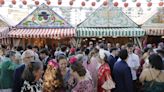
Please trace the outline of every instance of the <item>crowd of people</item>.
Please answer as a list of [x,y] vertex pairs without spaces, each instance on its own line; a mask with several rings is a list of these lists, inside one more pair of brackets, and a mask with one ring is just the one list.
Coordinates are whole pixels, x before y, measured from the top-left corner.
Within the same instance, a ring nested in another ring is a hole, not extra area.
[[159,43],[157,47],[153,46],[149,44],[143,49],[139,48],[138,46],[131,43],[128,43],[122,46],[118,43],[114,45],[110,43],[105,43],[93,44],[93,42],[89,42],[88,47],[87,45],[75,47],[71,47],[62,45],[54,50],[51,48],[45,47],[39,48],[36,46],[28,46],[24,49],[20,46],[11,48],[3,45],[0,46],[0,92],[164,92],[164,43]]

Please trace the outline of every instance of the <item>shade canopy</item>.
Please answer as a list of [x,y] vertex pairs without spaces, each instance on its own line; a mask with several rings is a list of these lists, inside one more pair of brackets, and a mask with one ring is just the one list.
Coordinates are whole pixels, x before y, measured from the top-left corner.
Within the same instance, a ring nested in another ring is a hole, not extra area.
[[80,37],[137,37],[144,36],[145,32],[139,28],[78,28],[77,31],[77,36]]

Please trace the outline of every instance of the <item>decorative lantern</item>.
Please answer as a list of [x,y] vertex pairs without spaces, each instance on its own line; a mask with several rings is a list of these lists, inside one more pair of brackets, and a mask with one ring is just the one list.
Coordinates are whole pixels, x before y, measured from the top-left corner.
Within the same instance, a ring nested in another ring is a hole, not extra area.
[[92,2],[91,5],[94,6],[97,4],[94,2]]
[[138,7],[142,6],[141,5],[141,3],[139,2],[135,5]]
[[49,1],[47,1],[47,5],[50,5],[52,3]]
[[23,5],[26,5],[28,3],[26,2],[28,1],[24,0],[22,1]]
[[62,3],[62,1],[60,0],[58,1],[58,5],[61,5]]
[[3,5],[5,3],[4,0],[0,0],[0,4]]
[[105,6],[109,3],[106,1],[104,1],[103,4]]
[[35,1],[35,5],[39,5],[39,1]]
[[152,2],[148,2],[147,5],[149,7],[153,6],[152,5]]
[[22,8],[24,6],[20,5],[19,4],[19,8]]
[[147,2],[151,2],[151,0],[147,0]]
[[132,2],[136,2],[138,0],[132,0]]
[[128,7],[128,3],[124,3],[124,7]]
[[84,6],[85,6],[85,2],[82,2],[81,5]]
[[14,4],[16,4],[16,0],[12,0],[12,4],[16,5]]
[[163,2],[159,2],[159,6],[163,6],[164,3]]
[[95,0],[98,2],[100,2],[100,0]]
[[9,5],[9,8],[13,8],[13,5]]
[[122,2],[126,2],[126,0],[122,0]]
[[68,3],[71,5],[73,5],[73,1],[72,0]]
[[118,2],[114,2],[114,6],[117,7],[118,6]]

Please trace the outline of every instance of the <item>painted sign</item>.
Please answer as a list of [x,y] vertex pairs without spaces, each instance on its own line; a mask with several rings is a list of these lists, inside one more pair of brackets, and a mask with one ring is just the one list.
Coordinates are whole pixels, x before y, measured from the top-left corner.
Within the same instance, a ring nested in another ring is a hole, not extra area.
[[70,27],[72,26],[68,23],[61,17],[51,9],[47,6],[44,4],[43,4],[40,6],[35,10],[20,23],[19,23],[17,27],[28,28],[39,28],[37,27],[42,28],[49,28],[47,27],[54,28],[61,28],[66,27]]

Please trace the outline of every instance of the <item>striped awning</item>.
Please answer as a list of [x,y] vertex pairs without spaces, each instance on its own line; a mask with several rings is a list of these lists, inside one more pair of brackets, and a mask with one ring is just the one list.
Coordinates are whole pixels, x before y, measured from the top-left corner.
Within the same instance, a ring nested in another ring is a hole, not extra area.
[[0,39],[5,38],[7,38],[7,33],[9,32],[9,28],[7,27],[0,27]]
[[143,29],[137,28],[77,28],[77,37],[101,37],[99,36],[104,37],[138,37],[143,36],[145,35],[145,31],[141,30]]
[[8,33],[8,36],[14,38],[60,38],[67,37],[71,37],[75,36],[76,33],[74,28],[62,28],[58,29],[17,29],[13,30]]
[[164,36],[164,28],[142,28],[146,31],[146,35],[159,36]]

